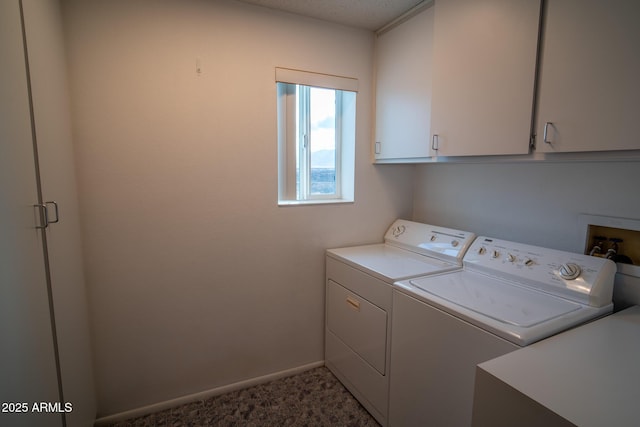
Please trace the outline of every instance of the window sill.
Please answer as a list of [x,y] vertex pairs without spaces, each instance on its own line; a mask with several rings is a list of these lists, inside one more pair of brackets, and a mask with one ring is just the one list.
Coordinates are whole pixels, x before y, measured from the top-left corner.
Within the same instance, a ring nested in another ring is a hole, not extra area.
[[339,204],[345,204],[354,203],[354,199],[316,199],[312,200],[278,200],[278,206],[286,207],[289,206],[301,206],[316,205]]

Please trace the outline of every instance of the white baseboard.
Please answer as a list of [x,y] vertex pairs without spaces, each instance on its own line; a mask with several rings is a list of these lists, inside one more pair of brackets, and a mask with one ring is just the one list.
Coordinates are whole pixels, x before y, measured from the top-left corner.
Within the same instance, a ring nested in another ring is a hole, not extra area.
[[138,408],[103,417],[97,419],[94,424],[95,427],[104,426],[121,421],[146,415],[152,413],[161,411],[187,403],[200,400],[203,400],[230,392],[246,388],[271,381],[277,379],[295,375],[305,371],[319,367],[324,365],[324,360],[308,364],[239,382],[196,393]]

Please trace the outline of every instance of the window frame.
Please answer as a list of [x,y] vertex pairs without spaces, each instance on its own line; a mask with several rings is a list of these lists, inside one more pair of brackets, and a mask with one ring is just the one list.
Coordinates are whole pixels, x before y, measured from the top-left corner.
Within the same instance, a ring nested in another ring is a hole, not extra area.
[[[357,79],[281,68],[276,68],[278,141],[278,205],[300,205],[324,203],[350,203],[354,201],[355,137],[355,115],[357,87]],[[335,118],[335,192],[331,194],[311,194],[311,148],[308,142],[300,148],[296,140],[310,134],[309,105],[309,95],[311,88],[321,88],[335,90],[336,97]],[[297,187],[296,176],[297,162],[300,162],[300,193]],[[351,128],[343,126],[345,120],[351,121]],[[300,87],[302,96],[296,96],[296,87]],[[353,96],[345,96],[345,92],[353,92]],[[348,108],[343,107],[346,101]]]
[[[341,185],[342,175],[341,153],[342,149],[342,91],[333,89],[335,96],[335,101],[334,112],[335,116],[334,129],[334,151],[335,188],[333,193],[312,193],[312,150],[313,140],[311,137],[311,91],[318,87],[303,85],[296,85],[297,89],[297,117],[298,131],[296,135],[297,139],[294,143],[296,147],[299,168],[299,185],[296,194],[298,200],[342,199],[342,189]],[[301,146],[299,141],[305,140]]]

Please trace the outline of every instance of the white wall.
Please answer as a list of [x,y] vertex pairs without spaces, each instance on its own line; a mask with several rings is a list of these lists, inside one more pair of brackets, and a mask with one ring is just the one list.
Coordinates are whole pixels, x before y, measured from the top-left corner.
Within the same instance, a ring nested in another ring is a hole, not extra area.
[[640,218],[640,199],[637,194],[640,181],[640,162],[623,162],[524,163],[454,164],[431,164],[418,166],[416,172],[416,190],[414,204],[414,219],[470,231],[483,235],[563,250],[582,252],[584,246],[584,235],[578,220],[580,214],[602,215],[626,218]]
[[[103,1],[69,0],[64,5],[79,183],[98,390],[98,414],[102,416],[322,360],[324,316],[324,248],[378,241],[394,218],[411,216],[413,166],[374,166],[370,164],[371,89],[373,34],[226,0]],[[356,200],[355,204],[278,208],[277,202],[275,66],[339,74],[359,78],[356,155]],[[196,58],[200,58],[202,73],[196,74]]]

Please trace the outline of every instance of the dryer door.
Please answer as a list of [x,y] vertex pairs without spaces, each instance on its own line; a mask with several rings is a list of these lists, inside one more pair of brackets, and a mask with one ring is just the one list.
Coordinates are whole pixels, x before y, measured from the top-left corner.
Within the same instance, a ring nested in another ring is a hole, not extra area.
[[387,325],[387,312],[354,293],[350,292],[345,288],[329,279],[327,286],[327,324],[329,329],[354,351],[381,374],[385,375]]

